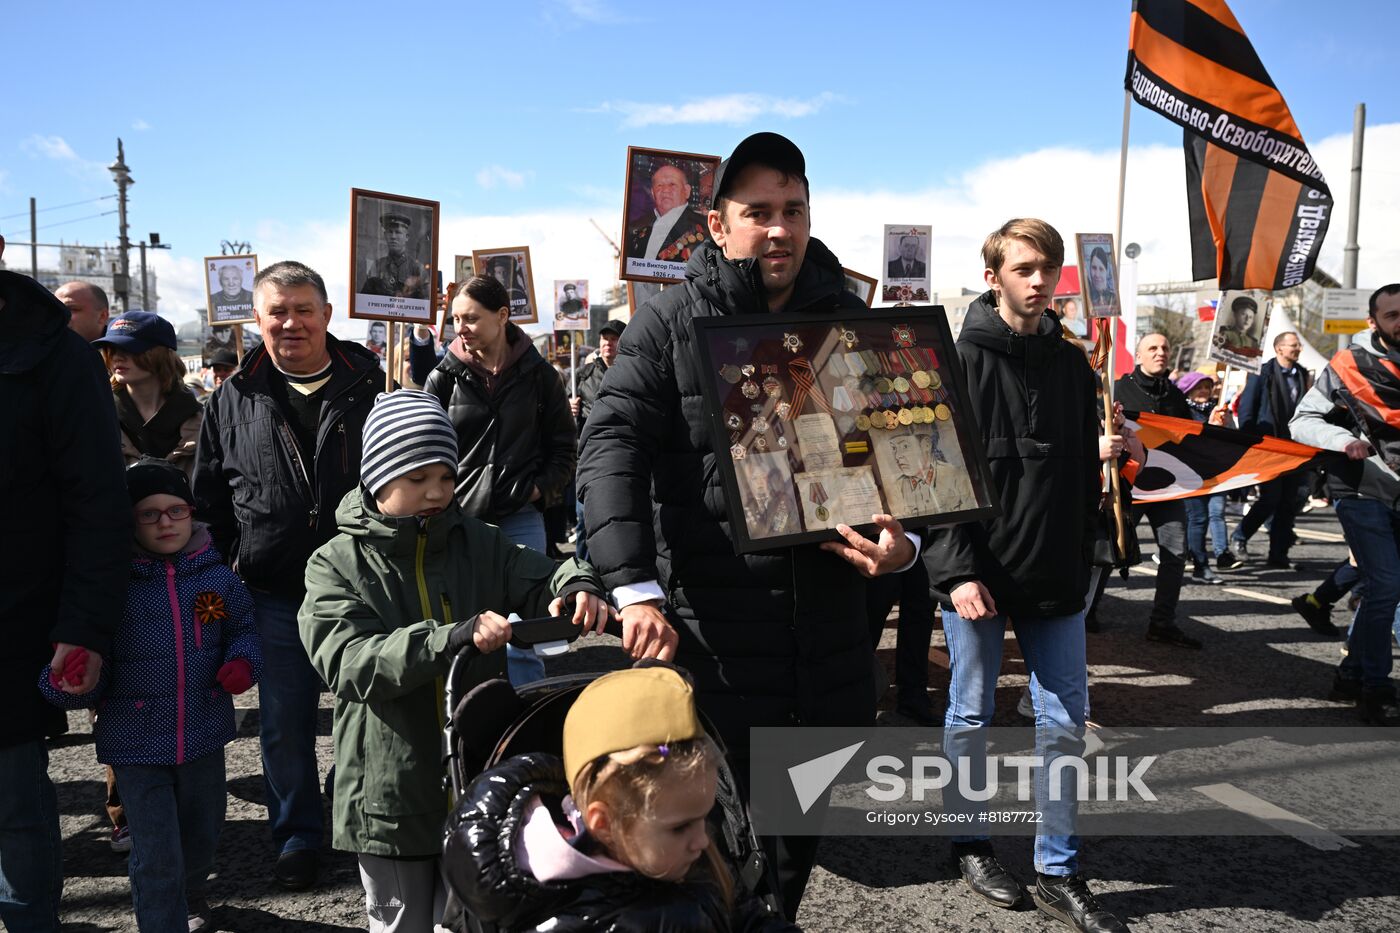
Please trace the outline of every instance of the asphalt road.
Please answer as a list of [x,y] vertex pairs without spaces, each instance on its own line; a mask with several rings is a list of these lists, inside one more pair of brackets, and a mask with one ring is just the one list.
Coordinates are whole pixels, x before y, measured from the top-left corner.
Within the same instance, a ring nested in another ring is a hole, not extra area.
[[[1258,570],[1257,559],[1222,586],[1186,585],[1180,607],[1181,626],[1207,643],[1202,652],[1149,643],[1143,637],[1154,582],[1149,565],[1123,582],[1115,578],[1099,611],[1103,630],[1088,637],[1092,718],[1108,727],[1174,725],[1351,727],[1356,721],[1351,707],[1325,699],[1340,643],[1315,636],[1286,604],[1287,598],[1312,588],[1345,553],[1334,516],[1328,510],[1301,517],[1296,571]],[[1229,837],[1108,837],[1086,840],[1082,867],[1104,905],[1143,931],[1255,930],[1267,933],[1296,930],[1400,931],[1400,837],[1356,835],[1332,852],[1283,834]],[[1007,912],[973,897],[946,865],[947,841],[924,838],[845,837],[825,839],[798,921],[808,931],[982,930],[1009,931],[1064,929],[1032,911]],[[287,894],[272,883],[257,739],[257,695],[240,696],[240,737],[228,748],[229,807],[210,895],[217,929],[249,933],[354,931],[364,928],[363,895],[352,856],[326,850],[323,882],[313,893]],[[58,786],[66,853],[65,928],[90,932],[134,930],[124,858],[108,850],[102,771],[94,760],[86,716],[71,714],[72,733],[53,747],[51,773]],[[551,672],[610,669],[624,662],[615,640],[593,639],[550,664]],[[1027,677],[1013,643],[1009,643],[998,689],[998,725],[1024,725],[1014,708]],[[1030,838],[1009,838],[996,843],[1004,862],[1023,882],[1033,880]],[[948,679],[941,630],[930,649],[931,693],[941,712]],[[331,765],[330,710],[324,708],[317,748],[324,767]],[[893,626],[883,641],[880,656],[892,670]],[[882,722],[909,725],[888,709],[893,694],[882,703]],[[1144,552],[1154,549],[1142,524]]]

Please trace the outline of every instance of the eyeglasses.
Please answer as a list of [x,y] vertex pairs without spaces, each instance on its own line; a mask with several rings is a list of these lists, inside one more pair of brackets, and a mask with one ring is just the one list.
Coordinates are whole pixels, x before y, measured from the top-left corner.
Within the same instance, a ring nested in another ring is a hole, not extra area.
[[182,504],[173,506],[165,510],[151,509],[145,509],[135,512],[136,521],[143,525],[152,525],[158,523],[163,516],[174,522],[182,521],[191,517],[193,510],[189,505]]

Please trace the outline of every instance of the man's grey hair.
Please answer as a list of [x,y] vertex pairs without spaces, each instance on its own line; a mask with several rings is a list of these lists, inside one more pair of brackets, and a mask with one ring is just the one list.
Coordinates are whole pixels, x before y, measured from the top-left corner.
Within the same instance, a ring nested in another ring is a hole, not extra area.
[[73,281],[62,284],[59,289],[71,286],[87,291],[94,299],[100,311],[110,311],[110,302],[105,290],[93,283],[82,281]]
[[296,261],[280,261],[259,271],[254,281],[254,291],[266,282],[285,289],[311,284],[317,291],[323,303],[328,302],[328,295],[322,276],[304,264]]

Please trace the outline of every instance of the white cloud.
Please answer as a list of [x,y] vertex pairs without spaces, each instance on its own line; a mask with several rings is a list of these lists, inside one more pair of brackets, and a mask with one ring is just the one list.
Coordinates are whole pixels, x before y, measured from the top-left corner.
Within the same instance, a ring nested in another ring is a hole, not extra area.
[[511,170],[499,165],[491,165],[481,169],[476,173],[475,178],[479,186],[489,190],[503,187],[514,190],[522,188],[525,184],[528,174]]
[[728,94],[695,100],[679,104],[624,101],[606,102],[590,112],[617,113],[623,115],[623,127],[686,124],[745,124],[764,116],[799,118],[814,114],[837,99],[836,95],[825,91],[811,99],[783,98],[753,93]]
[[143,119],[137,119],[132,125],[132,129],[139,131],[145,131],[152,128],[150,124]]
[[77,163],[81,161],[69,144],[60,135],[47,136],[39,134],[34,134],[24,140],[21,144],[21,148],[32,156],[42,157],[57,161]]

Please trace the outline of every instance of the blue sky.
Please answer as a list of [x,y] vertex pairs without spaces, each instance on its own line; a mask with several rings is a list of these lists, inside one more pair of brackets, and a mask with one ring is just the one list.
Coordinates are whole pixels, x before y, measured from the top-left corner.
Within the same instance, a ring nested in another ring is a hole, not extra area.
[[[344,266],[349,187],[375,188],[443,201],[443,255],[511,242],[453,242],[528,235],[540,239],[537,285],[568,274],[607,278],[606,246],[585,220],[618,227],[625,148],[630,144],[721,154],[760,127],[789,134],[808,153],[817,234],[868,265],[867,242],[884,222],[930,223],[954,245],[999,223],[996,199],[977,195],[1016,167],[1046,167],[1037,183],[1096,205],[1090,226],[1107,230],[1116,177],[1128,2],[718,3],[691,5],[677,18],[656,5],[591,0],[437,4],[133,2],[121,5],[48,1],[8,5],[6,128],[0,156],[0,233],[27,241],[27,198],[49,207],[112,193],[106,167],[122,135],[134,177],[130,220],[136,237],[155,229],[176,249],[159,259],[167,314],[199,302],[198,260],[225,238],[252,240],[265,262],[299,253]],[[1311,144],[1350,133],[1354,103],[1365,100],[1371,127],[1400,124],[1392,52],[1400,27],[1400,4],[1341,0],[1323,5],[1292,0],[1235,0],[1232,6]],[[115,216],[67,222],[114,206],[108,201],[41,214],[41,240],[114,241]],[[1135,107],[1131,143],[1166,166],[1179,161],[1180,131]],[[1174,243],[1185,231],[1161,231],[1161,276],[1184,277]],[[1131,179],[1183,201],[1179,181],[1154,179],[1151,160]],[[945,265],[945,277],[975,286],[976,264],[963,257]],[[1368,154],[1368,168],[1400,178],[1383,148]],[[1345,201],[1345,162],[1334,170],[1323,160],[1336,196]],[[935,216],[885,216],[924,203]],[[840,211],[823,216],[823,193],[840,196]],[[1338,215],[1328,243],[1340,250],[1345,227]]]

